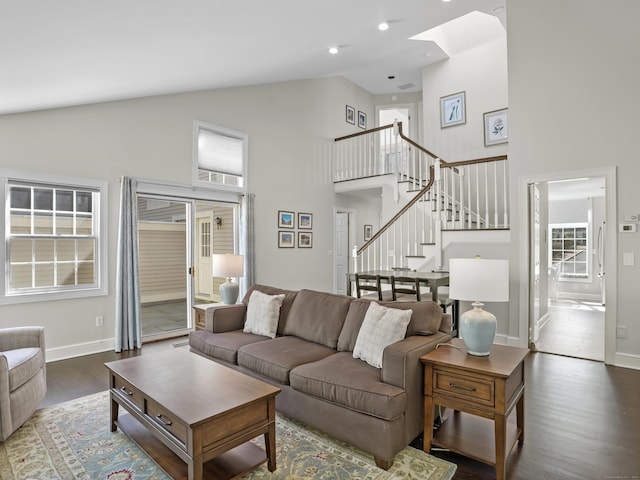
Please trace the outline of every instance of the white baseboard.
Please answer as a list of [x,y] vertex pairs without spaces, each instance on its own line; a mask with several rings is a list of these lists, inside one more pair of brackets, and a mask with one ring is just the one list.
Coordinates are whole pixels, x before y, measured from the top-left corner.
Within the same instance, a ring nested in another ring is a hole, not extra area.
[[626,353],[616,352],[615,357],[615,361],[614,366],[633,369],[640,370],[640,355],[628,354]]
[[51,348],[46,350],[46,359],[47,363],[87,355],[98,353],[115,349],[115,338],[109,338],[96,341],[64,346],[64,347]]

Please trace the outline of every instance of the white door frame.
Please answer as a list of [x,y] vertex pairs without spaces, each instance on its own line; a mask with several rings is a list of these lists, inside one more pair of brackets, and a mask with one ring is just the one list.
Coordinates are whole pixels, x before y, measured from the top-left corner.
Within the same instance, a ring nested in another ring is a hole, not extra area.
[[585,177],[604,177],[606,184],[606,211],[605,215],[606,225],[605,264],[605,296],[607,300],[605,312],[605,338],[604,343],[606,364],[615,364],[617,309],[617,217],[616,166],[602,168],[545,174],[522,177],[519,185],[520,213],[519,211],[520,223],[519,228],[520,234],[518,250],[520,278],[519,299],[519,332],[520,342],[524,347],[529,340],[530,282],[530,262],[529,229],[530,215],[528,197],[529,193],[528,184]]

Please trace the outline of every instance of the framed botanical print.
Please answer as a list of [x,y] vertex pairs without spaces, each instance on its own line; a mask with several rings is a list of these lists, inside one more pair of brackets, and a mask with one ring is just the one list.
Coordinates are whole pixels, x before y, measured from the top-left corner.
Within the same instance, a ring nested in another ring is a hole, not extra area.
[[508,108],[484,113],[484,140],[485,146],[489,146],[508,142]]
[[465,91],[440,98],[441,120],[441,128],[443,128],[466,123]]

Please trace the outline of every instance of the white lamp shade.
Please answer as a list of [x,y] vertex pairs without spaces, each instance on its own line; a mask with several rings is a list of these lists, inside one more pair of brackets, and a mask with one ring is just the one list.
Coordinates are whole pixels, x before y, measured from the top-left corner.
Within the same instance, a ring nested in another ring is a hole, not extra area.
[[227,278],[236,277],[243,277],[244,259],[243,255],[219,254],[212,254],[212,275],[215,277],[223,277]]
[[509,260],[473,258],[459,258],[449,260],[449,275],[450,279],[449,290],[449,297],[456,300],[488,302],[509,302]]

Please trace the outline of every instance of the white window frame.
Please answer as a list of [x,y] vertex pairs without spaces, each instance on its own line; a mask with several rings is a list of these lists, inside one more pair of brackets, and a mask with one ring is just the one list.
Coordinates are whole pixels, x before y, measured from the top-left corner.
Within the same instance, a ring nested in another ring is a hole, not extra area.
[[[242,193],[248,191],[248,134],[198,120],[195,120],[193,124],[192,170],[192,181],[194,186],[211,190],[218,190]],[[213,133],[235,138],[242,141],[243,156],[242,163],[242,186],[240,187],[220,183],[206,182],[199,179],[199,144],[198,146],[199,132],[205,130]]]
[[553,229],[575,229],[584,228],[586,233],[585,239],[586,243],[585,255],[586,259],[585,262],[586,270],[586,274],[565,274],[561,272],[558,275],[558,280],[562,282],[586,282],[591,281],[592,275],[592,263],[589,252],[590,252],[590,222],[574,222],[570,223],[561,223],[549,224],[549,260],[552,266],[554,262],[553,259]]
[[[103,296],[108,294],[108,275],[107,262],[108,256],[107,227],[108,183],[101,180],[28,172],[0,170],[0,205],[4,214],[4,222],[0,222],[0,232],[5,240],[4,248],[0,249],[0,254],[4,268],[4,275],[0,275],[0,304],[13,304],[42,301]],[[10,261],[8,257],[9,245],[9,234],[8,230],[10,210],[9,187],[9,182],[18,182],[26,184],[37,184],[47,187],[66,187],[78,189],[88,189],[97,191],[99,196],[99,203],[93,214],[97,217],[95,223],[95,235],[97,243],[95,254],[95,285],[72,288],[53,287],[49,289],[36,289],[29,291],[9,293]]]

